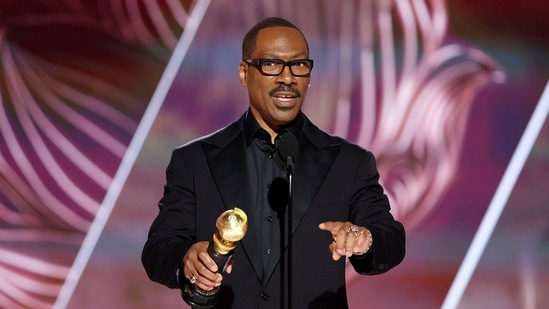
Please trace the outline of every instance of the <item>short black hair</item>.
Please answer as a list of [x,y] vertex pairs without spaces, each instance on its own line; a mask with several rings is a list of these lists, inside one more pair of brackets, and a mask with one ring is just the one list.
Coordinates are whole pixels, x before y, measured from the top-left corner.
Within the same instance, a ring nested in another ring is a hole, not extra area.
[[278,17],[268,17],[259,22],[252,27],[246,34],[243,40],[242,47],[242,60],[249,59],[256,47],[257,37],[259,31],[266,28],[275,27],[286,27],[293,28],[299,31],[302,35],[307,45],[307,53],[309,48],[306,38],[298,27],[289,21],[285,19]]

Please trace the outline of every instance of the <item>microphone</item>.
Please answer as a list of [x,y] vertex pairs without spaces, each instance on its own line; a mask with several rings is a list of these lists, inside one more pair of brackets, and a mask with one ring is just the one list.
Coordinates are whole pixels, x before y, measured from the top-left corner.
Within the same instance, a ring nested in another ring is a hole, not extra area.
[[298,143],[296,138],[290,131],[285,131],[276,137],[275,142],[276,149],[275,154],[275,161],[278,167],[286,172],[290,172],[293,170],[293,166],[298,150]]

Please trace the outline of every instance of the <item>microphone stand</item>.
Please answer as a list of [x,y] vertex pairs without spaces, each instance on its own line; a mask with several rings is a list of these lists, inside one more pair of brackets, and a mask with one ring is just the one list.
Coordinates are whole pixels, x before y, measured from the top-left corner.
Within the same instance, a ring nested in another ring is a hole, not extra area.
[[294,159],[291,155],[286,158],[286,168],[288,184],[288,224],[287,228],[288,254],[287,277],[288,282],[287,285],[287,295],[288,303],[286,308],[291,309],[292,307],[292,262],[293,258],[292,237],[292,223],[293,219],[292,194],[293,168],[293,163]]
[[[293,207],[292,205],[293,201],[292,192],[293,172],[294,160],[297,155],[298,143],[294,135],[290,132],[281,132],[274,141],[277,146],[277,165],[286,172],[288,187],[287,212],[285,207],[282,208],[282,219],[280,220],[281,230],[281,255],[280,266],[281,278],[280,283],[281,309],[291,309],[292,305],[292,286],[293,282],[292,277],[293,255],[292,234]],[[287,266],[284,257],[284,243],[287,242]],[[286,221],[284,212],[289,216]],[[286,283],[286,289],[284,289],[284,283]]]

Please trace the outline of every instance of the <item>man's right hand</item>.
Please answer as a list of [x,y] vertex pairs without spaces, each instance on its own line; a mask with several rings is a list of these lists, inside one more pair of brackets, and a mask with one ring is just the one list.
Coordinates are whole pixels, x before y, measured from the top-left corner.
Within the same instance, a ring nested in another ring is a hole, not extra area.
[[[195,285],[204,290],[209,291],[221,285],[223,277],[221,273],[218,273],[218,267],[207,251],[209,242],[205,241],[198,242],[191,246],[183,258],[183,272],[186,278],[190,279],[193,275],[196,279]],[[232,269],[232,260],[225,270],[229,274]]]

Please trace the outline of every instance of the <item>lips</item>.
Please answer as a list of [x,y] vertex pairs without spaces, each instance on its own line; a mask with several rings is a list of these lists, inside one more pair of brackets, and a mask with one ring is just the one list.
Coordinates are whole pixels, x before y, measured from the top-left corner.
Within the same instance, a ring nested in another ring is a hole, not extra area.
[[280,93],[276,93],[273,95],[272,96],[278,99],[294,99],[298,97],[295,93],[291,92],[291,93],[278,92]]
[[272,97],[277,105],[289,107],[294,105],[297,101],[298,95],[297,95],[293,92],[277,92],[272,95]]
[[297,103],[297,99],[301,97],[301,93],[293,87],[289,86],[280,86],[270,91],[269,95],[274,99],[275,103],[281,108],[291,108]]

